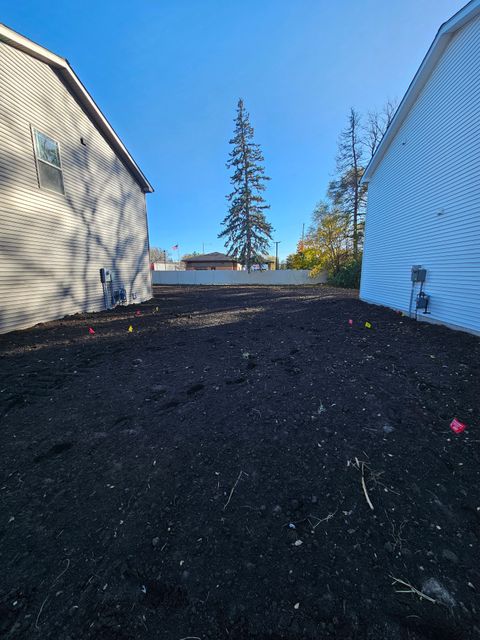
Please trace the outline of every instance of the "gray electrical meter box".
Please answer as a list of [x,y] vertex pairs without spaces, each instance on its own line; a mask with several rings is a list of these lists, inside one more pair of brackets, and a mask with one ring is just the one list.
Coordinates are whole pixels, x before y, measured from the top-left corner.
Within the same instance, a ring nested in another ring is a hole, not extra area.
[[414,265],[413,267],[412,265],[411,276],[411,280],[414,284],[416,282],[421,283],[425,282],[426,276],[426,269],[422,268],[421,265]]
[[100,271],[100,279],[102,283],[111,283],[112,281],[112,276],[110,270],[109,270],[105,268],[101,268]]

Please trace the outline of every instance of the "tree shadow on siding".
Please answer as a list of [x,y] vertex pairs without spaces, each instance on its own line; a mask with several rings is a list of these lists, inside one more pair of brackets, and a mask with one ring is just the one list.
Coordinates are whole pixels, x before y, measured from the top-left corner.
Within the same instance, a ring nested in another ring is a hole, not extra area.
[[[11,113],[1,114],[12,138],[8,150],[0,150],[1,207],[13,213],[12,229],[3,229],[0,247],[0,261],[5,262],[2,272],[11,274],[12,282],[7,284],[9,303],[0,309],[0,331],[3,326],[21,327],[73,313],[102,309],[104,304],[99,269],[104,266],[114,273],[116,287],[124,287],[130,302],[135,292],[141,300],[149,291],[148,245],[143,192],[131,175],[89,120],[85,120],[80,105],[73,106],[71,94],[64,96],[65,109],[58,116],[57,132],[60,140],[65,189],[65,196],[41,190],[38,186],[34,153],[29,124],[25,117],[17,118]],[[47,113],[53,109],[45,96],[41,108]],[[30,218],[31,224],[16,221],[16,214]],[[15,293],[15,281],[22,284]],[[54,138],[56,131],[45,131]],[[81,138],[86,139],[86,146],[82,145]],[[25,284],[30,277],[30,285]]]

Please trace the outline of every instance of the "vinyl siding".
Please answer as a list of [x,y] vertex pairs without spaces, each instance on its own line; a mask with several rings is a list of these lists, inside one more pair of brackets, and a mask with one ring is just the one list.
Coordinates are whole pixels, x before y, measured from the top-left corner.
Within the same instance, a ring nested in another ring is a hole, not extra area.
[[480,334],[480,18],[476,17],[454,35],[369,182],[366,224],[366,233],[360,295],[362,299],[408,312],[411,289],[410,272],[412,265],[419,264],[427,269],[427,279],[423,289],[431,296],[429,319]]
[[[99,277],[99,268],[105,267],[114,271],[115,285],[125,287],[129,301],[142,301],[151,297],[145,202],[145,193],[72,95],[60,77],[50,66],[0,41],[0,333],[80,312],[102,310],[104,306],[102,286]],[[59,142],[65,190],[64,195],[39,189],[32,137],[31,126]],[[86,142],[86,147],[80,143],[81,136]]]

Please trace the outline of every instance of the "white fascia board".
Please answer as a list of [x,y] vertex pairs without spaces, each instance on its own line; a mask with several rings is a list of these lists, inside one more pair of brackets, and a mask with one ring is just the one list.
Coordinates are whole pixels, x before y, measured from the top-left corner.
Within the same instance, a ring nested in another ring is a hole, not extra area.
[[144,192],[150,193],[155,191],[118,136],[75,73],[67,60],[53,53],[0,23],[0,40],[38,59],[59,71],[63,78],[99,129],[118,155],[124,162],[132,173]]
[[425,85],[432,72],[446,48],[454,33],[480,14],[480,0],[472,0],[441,26],[436,36],[406,92],[396,112],[388,129],[383,137],[367,167],[361,180],[361,184],[367,184],[370,180],[407,115],[410,109]]

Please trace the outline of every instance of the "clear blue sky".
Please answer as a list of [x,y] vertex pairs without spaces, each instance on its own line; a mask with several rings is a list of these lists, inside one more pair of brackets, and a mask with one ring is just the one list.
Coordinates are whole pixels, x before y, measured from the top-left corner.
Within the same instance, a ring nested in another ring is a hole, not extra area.
[[281,257],[292,252],[316,202],[323,197],[334,170],[337,138],[351,105],[363,112],[381,105],[388,98],[401,98],[442,22],[465,4],[462,0],[147,0],[48,1],[24,0],[17,2],[1,2],[0,21],[68,59],[155,188],[155,193],[147,197],[151,244],[169,248],[179,242],[180,252],[205,251],[223,250],[223,243],[216,238],[228,206],[224,197],[229,191],[229,177],[225,166],[238,96],[243,97],[265,157],[267,173],[272,179],[268,186],[269,218],[275,228]]

